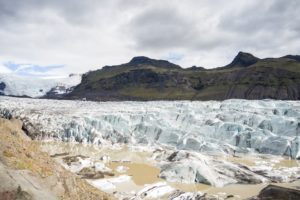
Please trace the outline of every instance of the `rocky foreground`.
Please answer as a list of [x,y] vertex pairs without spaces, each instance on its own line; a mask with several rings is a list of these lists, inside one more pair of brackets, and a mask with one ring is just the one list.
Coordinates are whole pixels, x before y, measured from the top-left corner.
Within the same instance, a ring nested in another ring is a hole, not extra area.
[[49,200],[64,199],[77,200],[81,199],[96,200],[100,199],[105,200],[114,199],[113,196],[106,194],[95,188],[82,179],[68,171],[58,164],[46,153],[41,151],[37,142],[32,141],[21,129],[22,125],[22,121],[11,119],[13,120],[0,119],[0,200],[12,200],[16,199],[21,200],[38,200],[45,199]]
[[[116,198],[136,200],[147,199],[197,200],[238,199],[238,196],[232,195],[219,196],[206,194],[202,192],[186,192],[173,188],[162,182],[151,184],[139,190],[136,194],[126,195],[119,193],[114,193],[115,197],[101,192],[98,187],[102,180],[102,186],[108,183],[118,182],[122,182],[122,178],[126,180],[126,175],[117,177],[116,171],[120,174],[125,173],[128,168],[123,166],[119,166],[113,171],[105,166],[109,157],[101,157],[98,162],[93,162],[91,158],[83,155],[79,155],[71,156],[70,152],[60,153],[50,155],[41,150],[40,142],[31,140],[22,130],[22,122],[14,119],[9,120],[5,119],[0,119],[0,178],[1,182],[0,189],[0,199],[6,200],[19,199],[25,200],[30,199],[112,199]],[[274,185],[269,185],[260,192],[257,197],[252,197],[251,200],[278,199],[296,200],[300,198],[300,186],[292,188],[287,188]],[[193,156],[181,152],[169,155],[166,153],[158,153],[156,149],[155,155],[160,155],[155,158],[160,160],[165,159],[176,166],[179,160],[189,157],[191,161]],[[126,165],[125,160],[121,165]],[[61,151],[58,147],[55,151]],[[241,175],[244,172],[237,172]]]
[[[79,180],[84,181],[101,191],[107,192],[119,199],[194,199],[199,197],[225,199],[229,196],[236,199],[245,199],[257,194],[261,189],[269,184],[275,184],[292,187],[300,185],[300,167],[298,159],[300,158],[300,104],[296,101],[283,101],[265,100],[259,101],[237,100],[197,102],[182,101],[130,102],[102,102],[26,99],[6,97],[0,97],[0,116],[9,119],[17,118],[22,121],[23,125],[19,124],[27,135],[24,139],[29,141],[21,143],[38,145],[31,152],[35,155],[39,146],[52,157],[48,163],[56,163],[52,169],[61,166]],[[29,159],[37,159],[36,163],[45,158],[24,153],[21,157],[16,153],[11,153],[10,149],[14,141],[13,134],[10,134],[8,148],[5,137],[2,141],[3,156],[12,162],[10,167],[19,166],[23,169],[31,169],[34,162]],[[18,152],[22,155],[22,150],[16,149],[12,152]],[[20,165],[16,160],[24,157]],[[249,192],[248,188],[255,188]]]

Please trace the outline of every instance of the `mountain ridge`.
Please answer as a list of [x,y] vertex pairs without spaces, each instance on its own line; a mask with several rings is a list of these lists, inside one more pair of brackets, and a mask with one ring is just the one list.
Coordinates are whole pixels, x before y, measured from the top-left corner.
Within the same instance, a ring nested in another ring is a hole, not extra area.
[[124,64],[104,67],[98,70],[88,72],[82,78],[82,82],[75,87],[73,91],[65,96],[66,99],[78,99],[85,98],[89,100],[101,101],[120,100],[221,100],[233,98],[248,99],[264,99],[268,98],[272,99],[295,100],[300,100],[300,64],[298,61],[298,56],[285,56],[278,58],[267,58],[261,59],[256,57],[249,53],[239,52],[231,63],[222,67],[211,69],[207,69],[200,67],[183,68],[168,61],[151,59],[144,56],[135,57],[129,62]]
[[226,66],[210,69],[202,67],[193,66],[189,68],[184,68],[169,61],[149,58],[144,56],[138,56],[134,57],[128,62],[120,65],[106,66],[100,69],[88,72],[82,75],[81,79],[64,88],[62,84],[55,84],[49,88],[47,84],[40,88],[31,88],[30,84],[22,84],[25,81],[15,80],[6,76],[0,76],[0,95],[6,95],[41,98],[60,99],[85,99],[95,101],[112,101],[135,100],[145,101],[150,100],[222,100],[235,98],[244,99],[265,99],[300,100],[300,56],[296,55],[288,55],[276,58],[259,58],[249,53],[240,51],[231,62]]

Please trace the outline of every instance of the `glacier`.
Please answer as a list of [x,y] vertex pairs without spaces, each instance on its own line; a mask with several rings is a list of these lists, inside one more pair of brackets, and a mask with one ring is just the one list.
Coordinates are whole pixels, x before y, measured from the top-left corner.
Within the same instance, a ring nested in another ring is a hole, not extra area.
[[181,150],[185,150],[203,153],[210,155],[245,153],[253,152],[257,153],[289,156],[294,159],[300,159],[300,101],[254,100],[241,100],[235,99],[223,101],[164,101],[132,102],[128,101],[120,102],[101,102],[35,99],[24,99],[9,97],[0,97],[0,116],[8,118],[20,118],[24,123],[24,127],[32,138],[51,138],[66,141],[74,141],[99,145],[109,143],[137,144],[145,146],[162,145]]
[[49,77],[45,78],[37,77],[31,77],[21,76],[13,74],[0,74],[0,83],[3,87],[0,87],[0,94],[10,96],[25,96],[34,98],[41,97],[45,95],[49,92],[60,94],[66,93],[73,87],[77,85],[81,82],[81,75],[73,74],[68,75],[70,76],[64,77],[59,77],[55,78]]

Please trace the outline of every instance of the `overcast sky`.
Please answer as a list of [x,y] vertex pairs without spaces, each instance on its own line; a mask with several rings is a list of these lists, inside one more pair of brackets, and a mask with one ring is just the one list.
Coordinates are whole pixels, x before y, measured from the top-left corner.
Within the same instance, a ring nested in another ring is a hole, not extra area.
[[239,51],[249,52],[259,57],[275,57],[290,54],[300,54],[300,0],[177,0],[0,0],[0,73],[12,72],[24,75],[61,75],[71,73],[81,73],[108,65],[127,63],[132,57],[142,55],[159,59],[165,59],[185,67],[195,65],[210,68],[228,64]]

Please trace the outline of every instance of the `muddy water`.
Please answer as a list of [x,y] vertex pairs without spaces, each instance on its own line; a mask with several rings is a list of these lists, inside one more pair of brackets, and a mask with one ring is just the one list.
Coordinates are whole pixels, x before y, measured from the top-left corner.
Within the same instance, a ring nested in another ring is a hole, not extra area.
[[[131,176],[134,183],[140,186],[142,185],[155,183],[163,180],[158,177],[160,170],[159,168],[147,164],[141,163],[130,163],[114,162],[110,162],[108,166],[110,168],[114,171],[116,175],[126,174],[127,175]],[[116,168],[119,166],[123,166],[128,168],[128,170],[124,173],[120,173],[116,171]]]
[[[74,144],[58,142],[47,142],[42,144],[43,149],[51,154],[68,152],[72,155],[85,155],[97,160],[104,156],[109,156],[111,160],[107,161],[106,166],[113,170],[116,177],[122,175],[127,175],[131,177],[131,180],[127,182],[118,184],[116,190],[121,192],[128,191],[134,191],[136,192],[143,188],[146,184],[150,184],[165,181],[158,177],[160,169],[155,166],[157,163],[151,158],[152,154],[151,150],[130,148],[126,146],[117,146],[106,148],[101,148],[90,145]],[[192,192],[199,191],[214,195],[222,196],[226,197],[227,194],[235,195],[235,199],[244,199],[255,195],[268,184],[246,185],[236,184],[223,187],[224,188],[218,188],[203,184],[167,183],[171,186],[186,192]],[[299,167],[299,161],[289,159],[284,157],[260,155],[239,155],[235,156],[221,156],[217,158],[230,162],[242,164],[248,166],[264,165],[271,166],[275,169],[285,167]],[[300,180],[299,182],[278,184],[287,187],[300,186]],[[121,166],[129,169],[123,172],[118,172],[116,169]]]
[[287,157],[283,157],[271,155],[265,156],[267,155],[240,155],[236,156],[230,156],[218,157],[221,159],[231,162],[248,166],[248,167],[255,166],[258,164],[262,165],[266,165],[271,166],[275,169],[278,169],[283,167],[287,167],[289,168],[294,167],[298,167],[300,166],[299,161],[295,160],[293,160]]

